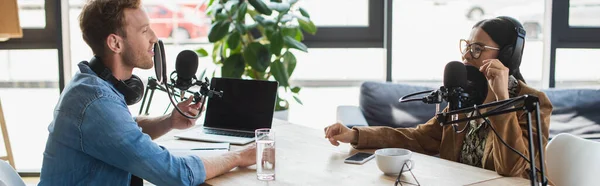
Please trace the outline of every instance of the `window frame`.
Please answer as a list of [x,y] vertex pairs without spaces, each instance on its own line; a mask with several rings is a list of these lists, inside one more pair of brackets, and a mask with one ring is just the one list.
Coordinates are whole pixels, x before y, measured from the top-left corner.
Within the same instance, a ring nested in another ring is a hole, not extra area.
[[314,36],[306,33],[304,35],[305,37],[303,41],[308,47],[315,48],[384,48],[384,0],[369,0],[368,7],[369,22],[367,27],[360,27],[354,26],[344,27],[322,26],[318,27],[318,31]]
[[556,53],[558,48],[600,48],[600,31],[600,27],[592,27],[570,26],[569,24],[570,0],[551,0],[552,2],[551,32],[550,51],[550,62],[549,83],[549,87],[552,88],[556,87]]

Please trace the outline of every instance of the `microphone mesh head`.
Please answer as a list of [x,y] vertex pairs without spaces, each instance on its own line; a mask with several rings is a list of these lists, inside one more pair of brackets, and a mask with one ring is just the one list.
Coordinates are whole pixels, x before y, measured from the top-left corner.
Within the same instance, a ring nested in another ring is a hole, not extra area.
[[470,99],[471,104],[476,104],[478,105],[483,104],[484,101],[487,96],[488,90],[488,82],[483,73],[479,71],[479,69],[475,67],[470,65],[466,65],[468,83],[466,88],[465,89],[466,92],[469,93]]
[[451,61],[453,62],[450,62],[445,66],[443,83],[446,88],[462,87],[463,89],[466,87],[467,83],[467,72],[465,66],[462,62],[455,61]]
[[178,79],[182,79],[185,80],[190,79],[195,76],[196,72],[198,68],[198,56],[194,51],[188,50],[184,50],[177,55],[176,62],[176,66],[175,66],[178,78]]

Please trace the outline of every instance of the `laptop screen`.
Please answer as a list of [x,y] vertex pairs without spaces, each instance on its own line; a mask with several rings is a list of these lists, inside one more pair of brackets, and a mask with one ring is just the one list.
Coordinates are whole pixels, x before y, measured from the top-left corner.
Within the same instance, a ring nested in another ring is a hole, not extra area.
[[211,83],[211,89],[223,91],[223,98],[215,96],[207,101],[204,126],[207,127],[241,130],[254,132],[255,129],[264,128],[271,128],[276,97],[277,93],[278,83],[274,81],[250,80],[223,78],[212,78]]

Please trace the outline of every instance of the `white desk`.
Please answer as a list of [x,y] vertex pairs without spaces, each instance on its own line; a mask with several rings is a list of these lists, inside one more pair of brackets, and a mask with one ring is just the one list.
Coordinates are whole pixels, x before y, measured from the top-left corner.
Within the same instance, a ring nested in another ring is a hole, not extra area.
[[[375,158],[362,165],[347,164],[343,162],[345,158],[358,151],[347,144],[343,144],[338,147],[332,146],[324,136],[324,131],[298,125],[279,120],[274,120],[273,128],[276,132],[276,181],[257,181],[255,166],[241,169],[235,169],[228,173],[206,181],[205,185],[340,185],[394,185],[396,177],[384,175],[377,167]],[[502,177],[495,172],[414,152],[412,159],[416,165],[413,172],[421,185],[528,185],[529,181],[525,179],[516,177]],[[174,131],[157,140],[174,140],[173,134],[181,131]],[[401,179],[414,183],[410,173],[404,173]],[[242,147],[232,145],[232,150],[238,149]],[[362,150],[366,152],[372,152],[375,150]]]

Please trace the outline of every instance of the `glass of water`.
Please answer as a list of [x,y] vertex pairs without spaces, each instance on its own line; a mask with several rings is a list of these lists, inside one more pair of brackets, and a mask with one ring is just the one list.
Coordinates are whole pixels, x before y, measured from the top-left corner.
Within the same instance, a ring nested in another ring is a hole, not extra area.
[[255,132],[255,139],[257,147],[256,157],[257,167],[257,178],[260,180],[275,180],[275,138],[274,131],[270,129],[256,129]]

